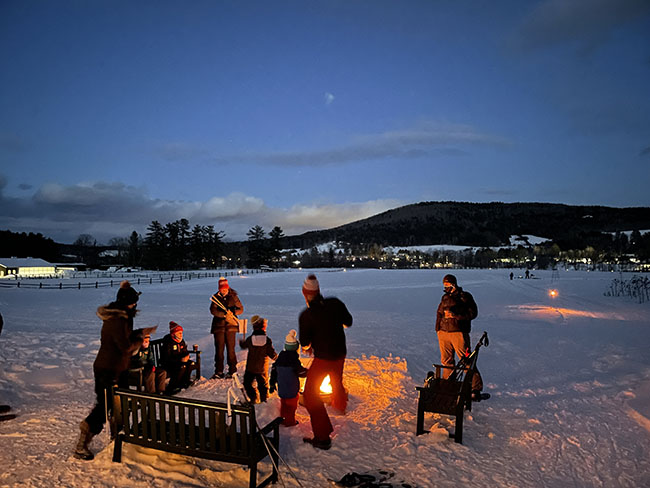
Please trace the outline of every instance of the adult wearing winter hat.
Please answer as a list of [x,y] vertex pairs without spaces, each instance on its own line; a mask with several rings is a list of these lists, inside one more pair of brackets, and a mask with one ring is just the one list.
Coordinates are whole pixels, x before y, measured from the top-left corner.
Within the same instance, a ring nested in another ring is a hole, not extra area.
[[[211,335],[213,333],[215,348],[215,372],[212,378],[230,378],[237,369],[237,361],[235,349],[236,335],[239,330],[239,324],[236,316],[243,314],[244,309],[236,291],[229,287],[229,283],[225,277],[221,277],[218,282],[218,291],[211,296],[210,311],[212,315]],[[224,348],[226,349],[227,355],[228,373],[224,376]]]
[[321,295],[319,283],[315,275],[309,274],[303,283],[302,290],[307,306],[299,315],[299,339],[304,351],[314,355],[314,359],[309,369],[304,392],[304,403],[310,415],[313,437],[302,439],[320,449],[329,449],[331,445],[330,435],[334,430],[320,395],[320,387],[325,377],[329,375],[332,388],[331,406],[344,413],[347,406],[347,393],[343,387],[342,378],[345,359],[347,353],[344,329],[352,325],[353,319],[342,300],[333,297],[325,298]]
[[[471,352],[470,334],[471,328],[471,321],[478,316],[478,307],[472,295],[459,287],[455,275],[448,274],[443,277],[444,292],[437,310],[435,329],[437,333],[441,357],[441,364],[452,368],[456,365],[454,353],[460,358]],[[472,382],[472,396],[474,400],[480,400],[480,393],[483,388],[483,383],[480,373],[476,369]],[[447,378],[451,373],[451,369],[445,368],[443,377]]]
[[128,387],[128,369],[131,356],[139,349],[143,342],[144,330],[133,331],[133,320],[137,312],[136,308],[140,293],[135,290],[128,281],[123,281],[117,293],[116,300],[97,309],[97,315],[103,321],[100,347],[93,365],[95,384],[96,404],[89,414],[80,424],[81,434],[74,453],[75,457],[86,460],[93,459],[94,455],[89,449],[90,440],[102,430],[105,422],[106,410],[112,411],[112,387],[116,384],[121,387]]

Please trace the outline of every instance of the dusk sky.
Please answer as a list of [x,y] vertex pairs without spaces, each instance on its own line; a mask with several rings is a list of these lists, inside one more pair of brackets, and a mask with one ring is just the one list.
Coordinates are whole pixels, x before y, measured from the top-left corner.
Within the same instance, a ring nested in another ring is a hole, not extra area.
[[440,0],[248,1],[168,1],[110,0],[46,1],[0,0],[0,230],[39,232],[59,242],[72,243],[80,233],[92,234],[101,244],[136,231],[143,235],[153,219],[164,224],[182,218],[226,232],[226,240],[246,239],[246,230],[259,224],[267,231],[278,224],[289,235],[340,225],[406,204],[424,201],[519,202],[528,201],[624,207],[650,205],[650,0],[444,1]]

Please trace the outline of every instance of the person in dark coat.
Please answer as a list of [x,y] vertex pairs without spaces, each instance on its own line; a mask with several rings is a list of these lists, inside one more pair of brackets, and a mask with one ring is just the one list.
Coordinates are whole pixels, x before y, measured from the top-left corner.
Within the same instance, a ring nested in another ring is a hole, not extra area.
[[89,449],[89,444],[92,438],[103,430],[107,412],[112,413],[112,387],[116,384],[121,387],[128,387],[128,369],[131,356],[142,346],[144,333],[142,329],[133,331],[133,320],[137,312],[136,308],[140,293],[135,290],[128,281],[123,281],[120,285],[115,302],[98,307],[97,314],[103,321],[101,332],[101,343],[93,367],[95,383],[96,404],[89,414],[80,424],[81,434],[73,455],[80,459],[91,460],[94,456]]
[[[235,348],[236,335],[239,330],[239,324],[237,319],[237,315],[241,315],[244,309],[236,291],[230,288],[226,278],[221,277],[218,282],[219,291],[211,296],[211,301],[210,310],[212,317],[211,333],[214,337],[215,351],[215,372],[212,378],[230,378],[237,369],[237,360]],[[228,373],[224,375],[224,346],[227,352]]]
[[165,390],[166,374],[164,369],[160,368],[156,369],[153,350],[150,347],[150,335],[146,334],[143,339],[143,343],[139,350],[131,357],[129,368],[131,370],[142,368],[142,378],[145,391],[149,393],[161,393]]
[[[256,403],[257,397],[259,392],[259,402],[266,402],[268,395],[268,371],[269,359],[274,360],[277,358],[277,354],[272,344],[272,340],[266,336],[267,320],[255,314],[251,319],[253,330],[252,335],[245,339],[239,342],[241,348],[248,350],[246,365],[243,382],[244,389],[251,402]],[[257,390],[253,385],[254,381],[257,385]]]
[[190,360],[187,345],[183,338],[183,327],[171,320],[169,324],[170,329],[170,333],[164,336],[161,349],[161,366],[165,371],[169,382],[164,393],[170,395],[182,389],[188,388],[191,384],[190,378],[192,371],[196,369],[196,365],[194,361]]
[[317,277],[312,274],[307,277],[303,284],[302,290],[307,306],[299,315],[299,339],[304,351],[313,353],[314,358],[307,375],[304,393],[304,403],[310,415],[313,437],[302,440],[320,449],[329,449],[331,445],[330,434],[334,431],[320,394],[320,387],[325,377],[329,375],[332,388],[331,406],[345,414],[347,404],[347,394],[342,383],[343,369],[347,351],[344,329],[352,325],[353,319],[343,302],[334,297],[324,298],[321,294]]
[[[456,277],[450,273],[443,277],[444,292],[437,310],[435,329],[437,333],[441,356],[441,364],[452,368],[456,365],[454,353],[460,358],[471,353],[470,333],[471,329],[471,321],[478,316],[478,307],[472,295],[458,286]],[[473,376],[472,385],[472,398],[476,400],[480,399],[480,393],[484,387],[480,373],[476,370]],[[447,378],[451,373],[452,369],[444,368],[443,378]]]
[[283,351],[281,351],[273,365],[271,370],[270,391],[272,393],[277,389],[281,402],[280,416],[284,418],[282,424],[287,427],[292,427],[298,424],[295,415],[299,401],[300,383],[300,377],[305,377],[307,374],[307,370],[300,362],[298,351],[300,345],[297,339],[297,332],[293,328],[286,337]]

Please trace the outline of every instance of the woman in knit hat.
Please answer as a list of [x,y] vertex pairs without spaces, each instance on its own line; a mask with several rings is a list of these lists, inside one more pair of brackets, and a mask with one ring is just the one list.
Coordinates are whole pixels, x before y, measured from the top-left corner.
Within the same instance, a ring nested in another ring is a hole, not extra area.
[[319,283],[315,275],[309,274],[303,283],[302,290],[307,306],[299,315],[299,336],[303,349],[313,353],[314,357],[307,376],[304,393],[304,403],[310,415],[313,434],[312,438],[303,438],[304,442],[310,443],[313,447],[326,450],[331,447],[330,435],[334,430],[320,395],[320,386],[325,377],[329,375],[332,388],[331,404],[336,410],[345,413],[347,405],[347,395],[342,382],[344,364],[347,352],[344,329],[352,325],[353,319],[344,303],[336,297],[325,298],[321,295]]
[[295,418],[295,414],[299,400],[300,382],[299,378],[307,376],[307,370],[300,362],[298,350],[300,345],[297,339],[297,333],[295,329],[290,330],[285,339],[284,350],[280,353],[271,370],[270,392],[272,393],[277,389],[281,402],[281,407],[280,416],[284,419],[282,425],[289,427],[296,426],[298,422]]
[[[212,315],[211,335],[213,333],[215,348],[215,372],[212,378],[230,378],[237,369],[237,360],[235,348],[236,340],[236,335],[239,330],[239,324],[237,316],[242,314],[244,309],[236,291],[230,287],[228,281],[224,276],[218,279],[218,291],[211,296],[211,300],[210,311]],[[224,359],[226,359],[228,366],[228,372],[224,375]],[[226,351],[226,358],[224,358],[224,348]]]
[[103,430],[106,417],[106,411],[112,412],[112,388],[115,383],[122,387],[128,387],[128,369],[131,356],[142,346],[144,330],[133,331],[133,320],[137,312],[136,308],[140,293],[133,289],[129,281],[124,280],[120,285],[115,301],[99,307],[96,313],[103,322],[101,333],[101,343],[93,367],[95,383],[96,404],[90,413],[80,424],[80,437],[74,452],[76,458],[87,460],[91,460],[94,456],[89,449],[89,444],[92,438]]
[[[268,395],[268,371],[269,359],[275,360],[278,356],[273,347],[271,339],[266,334],[267,320],[255,314],[251,319],[253,330],[252,335],[247,338],[239,342],[241,348],[248,350],[245,373],[244,374],[243,386],[250,401],[255,403],[259,393],[259,402],[265,402]],[[257,390],[253,385],[254,380],[257,384]]]

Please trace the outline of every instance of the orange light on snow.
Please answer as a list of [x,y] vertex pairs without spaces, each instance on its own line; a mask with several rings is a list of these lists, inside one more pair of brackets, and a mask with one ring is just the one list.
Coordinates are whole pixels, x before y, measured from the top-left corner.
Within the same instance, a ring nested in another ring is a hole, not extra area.
[[331,394],[332,392],[332,387],[330,381],[330,377],[331,376],[327,375],[321,384],[320,389],[321,394]]
[[555,289],[550,289],[548,292],[549,296],[552,298],[556,298],[559,294],[557,290]]

